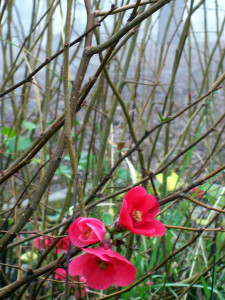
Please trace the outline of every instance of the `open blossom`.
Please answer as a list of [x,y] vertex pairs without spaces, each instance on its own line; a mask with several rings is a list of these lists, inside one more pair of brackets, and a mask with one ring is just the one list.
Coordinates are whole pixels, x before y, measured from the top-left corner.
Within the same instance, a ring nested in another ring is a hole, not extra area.
[[105,249],[104,246],[100,246],[100,247],[92,249],[88,248],[81,249],[87,253],[77,257],[70,262],[69,267],[69,274],[73,275],[83,275],[85,279],[88,286],[97,290],[105,289],[114,284],[120,286],[124,286],[128,285],[134,281],[136,274],[136,269],[126,258],[110,249]]
[[56,245],[56,253],[59,253],[68,251],[69,243],[69,236],[67,236],[63,238],[58,241]]
[[121,229],[128,230],[135,234],[140,234],[151,237],[156,237],[161,236],[165,234],[165,226],[160,222],[154,218],[158,214],[159,210],[159,204],[157,200],[154,196],[147,194],[145,189],[140,186],[132,189],[126,194],[123,200],[119,218],[116,225]]
[[39,250],[44,249],[46,249],[53,243],[54,239],[50,237],[46,236],[41,236],[39,237],[34,239],[34,244],[35,248]]
[[192,194],[196,193],[197,190],[197,194],[195,196],[196,198],[201,199],[204,194],[204,191],[202,190],[198,190],[198,187],[195,187],[191,189],[190,193]]
[[105,233],[105,228],[104,223],[99,220],[93,218],[89,218],[79,217],[69,228],[69,237],[71,241],[75,246],[79,247],[83,247],[101,241],[103,241]]

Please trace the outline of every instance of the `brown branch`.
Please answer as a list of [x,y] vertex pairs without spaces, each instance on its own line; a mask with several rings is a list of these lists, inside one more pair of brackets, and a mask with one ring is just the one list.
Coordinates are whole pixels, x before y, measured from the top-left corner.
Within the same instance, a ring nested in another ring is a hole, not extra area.
[[[120,12],[128,10],[134,8],[136,5],[136,3],[132,3],[132,4],[125,5],[117,8],[113,11],[109,13],[112,14],[116,14]],[[140,1],[140,2],[138,6],[140,6],[148,4],[153,4],[158,2],[160,0],[144,0]],[[94,17],[103,16],[110,12],[109,11],[104,11],[96,10],[94,13]]]
[[161,206],[172,201],[178,198],[181,198],[181,194],[189,192],[191,189],[204,183],[210,178],[215,176],[217,174],[221,172],[225,169],[225,164],[214,171],[203,177],[198,180],[195,181],[183,189],[163,199],[159,201]]
[[184,227],[178,226],[166,225],[164,226],[168,229],[172,229],[185,230],[189,231],[202,232],[202,231],[207,232],[225,232],[225,229],[221,228],[214,228],[210,229],[206,228],[196,228]]
[[[58,259],[36,270],[28,270],[26,275],[20,278],[20,279],[1,289],[0,290],[0,299],[3,299],[9,296],[25,284],[31,282],[35,279],[44,274],[59,267],[66,262],[66,258],[64,254],[63,255],[63,259],[62,256]],[[71,251],[71,257],[72,257],[79,253],[81,250],[76,248]]]
[[[31,82],[34,75],[36,74],[48,64],[57,57],[64,52],[64,48],[63,48],[50,57],[45,59],[45,61],[36,69],[32,72],[24,79],[10,88],[0,93],[0,98],[4,96],[17,88],[28,82]],[[75,45],[75,44],[79,42],[91,32],[96,28],[100,26],[101,22],[116,8],[112,7],[112,9],[105,15],[103,17],[99,22],[94,25],[83,34],[76,39],[72,42],[70,43],[69,47],[71,47]]]
[[187,199],[193,203],[194,203],[199,206],[203,207],[209,210],[213,210],[221,213],[225,213],[225,210],[214,207],[211,206],[203,203],[189,196],[185,195],[180,195],[180,198],[184,198]]
[[[197,100],[189,105],[179,112],[173,116],[160,123],[155,126],[150,130],[145,132],[145,134],[138,140],[136,144],[121,157],[119,158],[113,167],[98,185],[91,193],[91,194],[86,201],[86,204],[90,202],[100,189],[112,176],[114,172],[125,158],[129,156],[135,151],[139,151],[140,149],[139,147],[142,142],[151,134],[157,129],[161,127],[165,124],[167,124],[174,120],[181,115],[191,107],[195,105],[211,94],[211,93],[215,91],[215,90],[210,89],[209,91]],[[225,115],[224,113],[222,116],[206,133],[192,144],[184,150],[183,149],[182,154],[189,150],[191,148],[199,142],[206,136],[211,132],[215,130],[215,126],[216,126],[221,122]],[[159,170],[156,172],[154,172],[154,175],[161,173],[165,168],[181,156],[181,154],[180,154],[175,157],[163,167]],[[134,186],[138,185],[144,182],[149,179],[149,175],[136,184],[132,186]]]

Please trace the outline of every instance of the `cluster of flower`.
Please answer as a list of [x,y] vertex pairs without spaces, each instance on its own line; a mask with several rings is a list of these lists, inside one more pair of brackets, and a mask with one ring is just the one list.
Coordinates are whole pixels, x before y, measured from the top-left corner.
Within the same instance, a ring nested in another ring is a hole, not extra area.
[[[69,238],[72,244],[82,249],[85,253],[73,259],[69,265],[69,274],[73,276],[77,275],[84,276],[87,285],[92,288],[99,290],[105,289],[112,285],[125,286],[134,281],[136,274],[136,269],[126,258],[111,249],[110,235],[106,234],[106,228],[103,222],[97,219],[80,217],[69,227]],[[157,200],[154,196],[147,194],[145,189],[139,186],[130,190],[124,197],[119,217],[112,226],[107,229],[111,234],[128,230],[135,234],[139,234],[151,237],[158,237],[164,235],[165,231],[165,226],[155,218],[159,211],[159,204]],[[97,248],[82,248],[96,243],[101,242]],[[57,244],[57,249],[62,249],[63,247]]]
[[[52,237],[46,236],[40,236],[39,238],[35,238],[34,241],[35,248],[40,250],[41,249],[46,249],[50,246],[51,246],[54,240]],[[54,250],[55,250],[55,253],[59,253],[67,251],[69,246],[69,236],[66,236],[58,241]]]
[[[80,299],[85,296],[85,294],[88,289],[83,285],[81,284],[85,283],[85,280],[83,276],[73,276],[72,278],[73,284],[71,285],[71,289],[76,298],[76,299]],[[59,268],[55,270],[55,278],[56,280],[60,280],[65,281],[66,279],[66,270],[62,269],[63,268]]]

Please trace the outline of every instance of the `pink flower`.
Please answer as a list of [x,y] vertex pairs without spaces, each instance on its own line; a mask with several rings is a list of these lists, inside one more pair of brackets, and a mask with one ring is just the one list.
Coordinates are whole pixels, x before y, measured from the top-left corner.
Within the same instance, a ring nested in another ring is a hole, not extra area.
[[77,257],[70,262],[69,267],[69,273],[72,275],[83,275],[85,278],[88,286],[97,290],[105,289],[114,284],[120,286],[125,286],[129,284],[134,281],[136,274],[136,269],[126,258],[110,249],[106,249],[102,246],[93,249],[87,248],[81,249],[88,254],[86,254]]
[[58,241],[56,245],[56,253],[60,253],[63,252],[68,251],[69,243],[69,237],[67,236],[63,238]]
[[122,207],[120,213],[119,221],[117,226],[123,229],[128,230],[135,234],[140,234],[151,237],[156,237],[161,236],[165,234],[165,225],[153,218],[158,214],[159,210],[159,204],[157,200],[154,196],[147,194],[145,189],[140,186],[132,189],[126,194],[123,200]]
[[198,191],[199,187],[193,187],[195,188],[191,189],[190,193],[193,194],[195,194],[197,190],[197,194],[194,196],[199,199],[202,198],[203,194],[204,196],[204,191],[203,190],[199,190]]
[[39,250],[48,248],[53,242],[53,238],[44,236],[40,236],[40,237],[34,239],[34,245],[36,249],[40,249]]
[[64,281],[66,277],[66,270],[65,270],[61,268],[57,268],[55,271],[55,273],[54,277],[56,280],[60,280]]
[[[80,293],[81,293],[83,298],[85,296],[85,292],[88,290],[83,284],[80,288],[80,290],[77,285],[77,284],[72,284],[72,289],[74,293],[74,294],[79,300],[81,297]],[[55,271],[54,279],[55,278],[57,280],[65,281],[66,277],[66,270],[61,268],[57,268]],[[84,277],[82,276],[74,276],[73,275],[72,280],[77,282],[78,280],[80,283],[84,283],[85,281]]]
[[92,218],[87,218],[79,217],[69,228],[69,237],[71,241],[75,246],[79,247],[83,247],[101,241],[103,241],[105,233],[105,228],[104,223],[99,220]]

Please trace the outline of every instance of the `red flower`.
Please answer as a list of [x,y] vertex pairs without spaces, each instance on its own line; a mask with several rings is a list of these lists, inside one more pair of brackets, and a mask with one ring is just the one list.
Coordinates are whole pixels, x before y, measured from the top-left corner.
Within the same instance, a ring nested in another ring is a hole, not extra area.
[[69,273],[74,276],[75,275],[83,275],[85,278],[88,286],[97,290],[105,289],[114,284],[120,286],[125,286],[130,284],[135,279],[136,273],[136,269],[126,258],[110,249],[106,249],[102,246],[99,247],[92,249],[89,248],[81,249],[88,254],[85,254],[77,257],[70,262],[69,267]]
[[195,194],[196,192],[198,193],[194,196],[199,199],[203,197],[201,196],[203,196],[205,192],[203,190],[199,190],[198,191],[199,187],[193,187],[195,188],[191,189],[190,193],[193,194]]
[[83,247],[101,241],[103,241],[105,233],[105,228],[104,223],[99,220],[92,218],[87,218],[79,217],[69,228],[69,237],[71,241],[75,246],[79,247]]
[[146,285],[150,285],[153,286],[154,284],[154,282],[149,280],[148,279],[145,283]]
[[67,236],[63,238],[58,241],[56,245],[56,253],[60,253],[63,252],[68,251],[69,243],[69,237]]
[[160,222],[153,218],[158,214],[159,210],[159,204],[157,200],[154,196],[147,194],[145,189],[140,186],[132,189],[126,194],[123,200],[122,206],[118,223],[119,227],[123,229],[128,230],[135,234],[140,234],[151,237],[156,237],[161,236],[165,234],[165,226]]
[[45,249],[49,247],[53,242],[53,238],[45,236],[41,236],[39,237],[34,239],[34,244],[35,248],[39,250],[41,249]]

